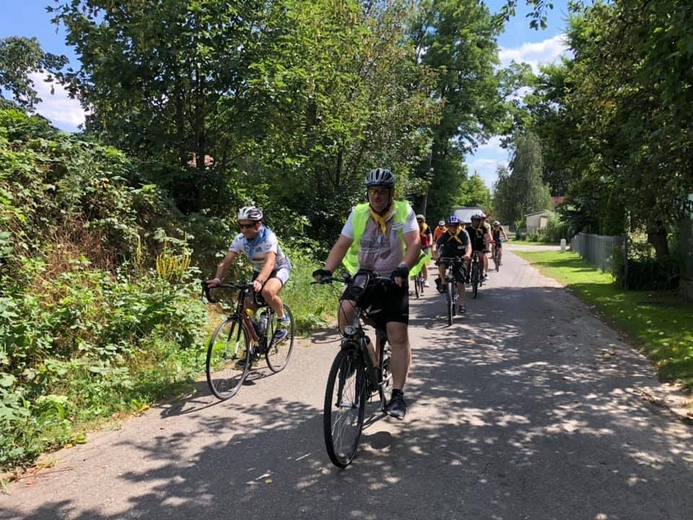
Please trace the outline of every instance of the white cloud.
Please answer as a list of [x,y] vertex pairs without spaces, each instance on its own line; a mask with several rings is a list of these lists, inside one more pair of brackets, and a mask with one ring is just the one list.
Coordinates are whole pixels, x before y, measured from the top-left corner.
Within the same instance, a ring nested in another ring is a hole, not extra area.
[[[38,95],[43,101],[36,106],[36,111],[41,115],[51,121],[53,125],[65,131],[74,132],[78,131],[78,127],[84,123],[85,119],[85,113],[80,104],[77,100],[70,99],[67,92],[62,86],[57,83],[47,83],[45,74],[36,73],[30,76],[34,83],[34,87]],[[51,93],[52,86],[54,93]]]
[[534,43],[527,43],[515,48],[500,48],[499,55],[502,67],[506,67],[513,61],[518,63],[523,62],[530,64],[535,73],[539,72],[539,65],[553,63],[568,52],[564,33],[549,39]]

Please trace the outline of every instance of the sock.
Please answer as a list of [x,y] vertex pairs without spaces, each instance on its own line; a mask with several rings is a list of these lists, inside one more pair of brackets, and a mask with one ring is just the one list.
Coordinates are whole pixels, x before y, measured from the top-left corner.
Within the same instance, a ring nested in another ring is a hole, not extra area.
[[394,389],[393,388],[392,393],[393,396],[399,394],[401,396],[403,396],[403,392],[402,390]]

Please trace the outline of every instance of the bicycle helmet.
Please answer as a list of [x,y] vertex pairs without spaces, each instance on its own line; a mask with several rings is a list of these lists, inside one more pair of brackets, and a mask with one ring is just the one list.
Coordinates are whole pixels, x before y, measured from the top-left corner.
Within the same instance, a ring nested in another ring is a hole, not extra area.
[[473,214],[471,217],[471,219],[472,221],[477,220],[482,220],[482,218],[481,214]]
[[424,215],[420,214],[417,214],[416,216],[416,220],[419,221],[424,221],[424,223],[426,219],[425,219]]
[[445,226],[445,222],[444,220],[440,220],[438,223],[439,226]]
[[366,176],[365,183],[367,187],[376,186],[394,187],[396,180],[394,174],[390,170],[381,168],[377,168],[368,172]]
[[496,226],[500,226],[500,222],[496,220],[496,221],[493,222],[493,226],[495,227]]
[[482,211],[480,214],[480,218],[483,219],[484,219],[488,216]]
[[258,221],[262,220],[263,216],[262,210],[254,206],[246,206],[239,209],[237,216],[237,220],[245,220]]
[[448,224],[458,224],[460,223],[460,219],[455,215],[451,215],[448,219]]

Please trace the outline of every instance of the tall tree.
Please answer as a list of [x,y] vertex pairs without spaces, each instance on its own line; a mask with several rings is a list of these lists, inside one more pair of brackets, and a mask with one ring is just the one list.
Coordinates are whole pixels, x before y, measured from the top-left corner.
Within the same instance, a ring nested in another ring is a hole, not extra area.
[[36,105],[42,101],[39,97],[34,87],[34,83],[31,77],[31,73],[46,73],[46,81],[52,81],[54,73],[60,70],[68,61],[65,56],[44,52],[36,38],[16,37],[0,38],[0,98],[3,98],[3,91],[8,92],[15,103],[26,110],[33,111]]
[[443,104],[443,110],[439,123],[430,127],[432,138],[431,156],[421,161],[418,171],[421,177],[430,178],[431,186],[428,199],[428,207],[448,211],[454,196],[443,187],[460,186],[466,181],[467,171],[462,159],[465,153],[476,148],[480,142],[496,133],[507,112],[499,93],[499,78],[493,69],[498,63],[496,38],[502,27],[484,5],[472,0],[427,0],[419,2],[411,30],[411,40],[416,47],[419,62],[437,73],[435,87],[429,95]]
[[551,208],[551,201],[548,186],[543,183],[541,175],[543,165],[540,142],[536,136],[530,133],[518,133],[513,138],[513,154],[509,166],[509,173],[499,172],[499,179],[496,185],[494,205],[503,220],[515,222],[524,221],[526,214]]

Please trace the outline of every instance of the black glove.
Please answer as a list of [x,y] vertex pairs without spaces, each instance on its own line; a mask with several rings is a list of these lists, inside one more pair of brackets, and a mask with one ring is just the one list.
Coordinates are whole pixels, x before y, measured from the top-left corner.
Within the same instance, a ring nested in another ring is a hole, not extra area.
[[409,269],[409,267],[405,264],[400,264],[396,269],[392,271],[391,275],[391,279],[393,280],[397,277],[404,279],[408,279]]
[[331,278],[332,276],[332,271],[324,269],[316,269],[312,274],[313,278],[317,280],[321,280],[324,278]]

